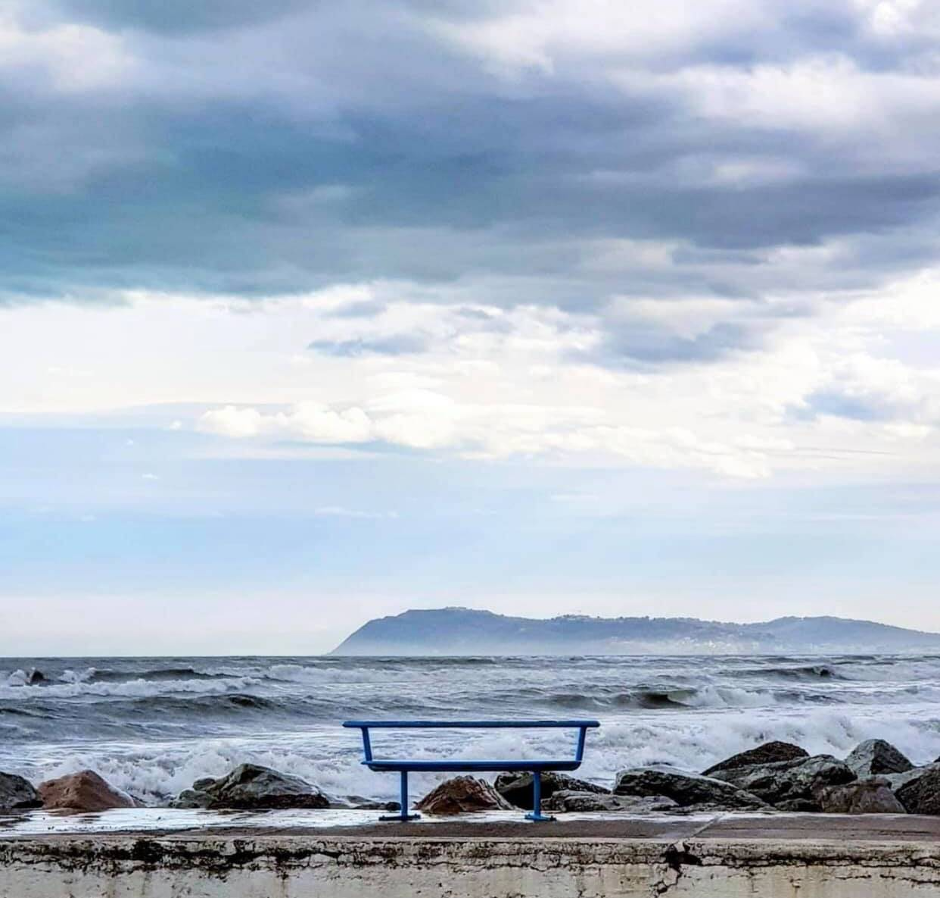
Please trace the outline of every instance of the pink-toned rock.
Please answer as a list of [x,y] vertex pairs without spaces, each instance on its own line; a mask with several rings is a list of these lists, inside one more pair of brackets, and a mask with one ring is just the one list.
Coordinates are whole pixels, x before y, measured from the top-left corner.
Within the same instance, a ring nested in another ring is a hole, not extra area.
[[125,808],[134,807],[134,800],[110,785],[94,771],[86,770],[47,781],[40,784],[37,791],[45,809],[64,809],[87,812],[101,811],[113,808]]
[[491,784],[481,779],[470,776],[460,776],[443,782],[417,803],[417,808],[430,814],[439,815],[453,815],[499,809],[510,809],[514,807],[502,797]]

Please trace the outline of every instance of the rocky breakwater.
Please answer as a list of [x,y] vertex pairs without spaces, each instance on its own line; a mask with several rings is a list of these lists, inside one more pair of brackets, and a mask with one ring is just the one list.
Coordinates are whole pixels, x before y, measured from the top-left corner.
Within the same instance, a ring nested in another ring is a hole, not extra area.
[[614,792],[620,795],[648,796],[656,794],[669,797],[686,811],[766,808],[784,811],[862,814],[938,814],[938,761],[918,768],[892,745],[883,740],[868,740],[859,745],[843,760],[824,754],[812,756],[799,746],[780,742],[766,743],[722,761],[698,774],[666,766],[651,766],[622,771],[617,775]]
[[[918,766],[885,740],[866,740],[841,760],[827,754],[811,755],[801,747],[777,741],[765,743],[724,760],[699,773],[664,765],[637,767],[619,771],[611,788],[552,771],[542,777],[543,809],[554,812],[592,812],[637,815],[659,812],[682,814],[719,811],[767,811],[939,815],[939,761]],[[355,797],[334,798],[301,778],[258,765],[243,763],[222,777],[201,779],[168,803],[173,808],[221,810],[316,809],[398,809],[398,804]],[[144,804],[109,784],[94,771],[82,771],[38,784],[38,788],[19,775],[0,772],[0,812],[40,808],[92,812]],[[530,773],[503,773],[491,783],[468,775],[445,780],[416,804],[430,815],[451,815],[492,810],[531,809],[534,783]]]
[[[826,754],[810,755],[803,747],[780,741],[767,742],[721,761],[699,773],[665,765],[644,766],[618,771],[612,789],[560,773],[548,772],[542,776],[543,809],[554,812],[592,812],[638,814],[665,812],[684,814],[723,811],[774,811],[857,814],[938,814],[938,762],[917,767],[895,747],[883,740],[866,740],[842,760]],[[443,783],[417,804],[433,815],[514,807],[528,810],[533,804],[533,779],[530,773],[505,773],[497,776],[492,787],[475,778],[454,778]]]

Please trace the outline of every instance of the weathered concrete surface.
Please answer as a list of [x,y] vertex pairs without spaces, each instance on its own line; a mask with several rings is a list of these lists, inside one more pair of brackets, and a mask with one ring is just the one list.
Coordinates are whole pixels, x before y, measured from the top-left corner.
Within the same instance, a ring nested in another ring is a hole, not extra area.
[[217,832],[81,834],[12,837],[0,840],[0,896],[603,896],[937,896],[939,887],[938,819],[913,816],[869,816],[853,819],[798,815],[748,818],[728,816],[706,819],[614,819],[559,822],[545,829],[523,824],[428,823],[386,827]]

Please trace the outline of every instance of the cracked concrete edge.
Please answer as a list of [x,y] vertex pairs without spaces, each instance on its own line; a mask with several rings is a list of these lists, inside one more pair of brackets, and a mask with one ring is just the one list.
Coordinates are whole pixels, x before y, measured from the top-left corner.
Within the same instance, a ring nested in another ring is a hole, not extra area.
[[235,866],[267,860],[283,866],[308,863],[315,858],[352,864],[380,863],[391,858],[424,863],[456,857],[473,862],[500,860],[509,866],[522,859],[566,857],[574,862],[601,864],[645,863],[729,865],[745,863],[757,866],[794,863],[850,863],[873,866],[917,864],[938,870],[939,845],[924,842],[894,841],[875,842],[750,840],[685,837],[679,840],[555,839],[514,839],[391,838],[386,840],[295,836],[184,840],[147,837],[111,837],[98,835],[52,841],[0,840],[0,863],[7,864],[29,860],[55,862],[64,866],[127,863],[145,865]]
[[[86,895],[89,889],[114,895],[532,895],[867,895],[906,896],[937,895],[939,880],[938,844],[912,842],[780,841],[686,837],[677,840],[513,839],[391,838],[386,840],[300,836],[223,839],[170,839],[136,835],[48,840],[0,840],[0,895]],[[315,892],[327,885],[335,892]]]

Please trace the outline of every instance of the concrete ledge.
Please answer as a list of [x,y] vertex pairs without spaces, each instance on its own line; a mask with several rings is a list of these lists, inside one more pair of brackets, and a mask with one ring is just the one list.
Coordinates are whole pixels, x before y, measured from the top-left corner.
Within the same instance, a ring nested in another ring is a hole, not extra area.
[[494,835],[488,824],[426,824],[420,834],[358,828],[328,833],[315,829],[284,832],[214,832],[93,834],[16,837],[0,840],[0,896],[543,896],[938,896],[939,886],[938,820],[899,816],[840,819],[848,824],[829,828],[830,817],[797,816],[757,819],[574,821],[558,825],[570,833],[550,836],[529,825],[515,825],[515,835]]

